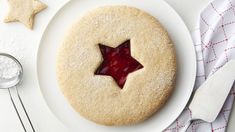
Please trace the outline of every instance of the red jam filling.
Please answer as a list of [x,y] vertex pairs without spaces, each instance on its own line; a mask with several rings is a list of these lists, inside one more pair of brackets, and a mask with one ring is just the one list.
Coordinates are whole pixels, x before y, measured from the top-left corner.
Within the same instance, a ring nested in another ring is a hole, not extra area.
[[95,75],[103,75],[112,76],[113,78],[121,89],[124,87],[128,74],[143,68],[143,65],[142,65],[136,60],[131,56],[130,44],[130,40],[128,40],[126,41],[120,45],[118,47],[114,48],[100,44],[99,45],[100,50],[103,58],[103,62],[101,64],[97,69],[95,73]]

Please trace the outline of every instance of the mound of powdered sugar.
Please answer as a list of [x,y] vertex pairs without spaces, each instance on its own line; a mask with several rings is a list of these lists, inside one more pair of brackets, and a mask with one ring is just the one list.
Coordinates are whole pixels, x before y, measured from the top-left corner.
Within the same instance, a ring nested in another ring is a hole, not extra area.
[[1,56],[0,54],[0,81],[4,79],[10,79],[19,75],[19,67],[15,61],[8,57],[4,56]]

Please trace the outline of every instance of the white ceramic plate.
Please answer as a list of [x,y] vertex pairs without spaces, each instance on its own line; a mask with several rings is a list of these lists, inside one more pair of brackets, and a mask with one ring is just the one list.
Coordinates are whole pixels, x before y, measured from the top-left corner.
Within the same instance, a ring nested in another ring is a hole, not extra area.
[[[54,17],[48,26],[42,38],[38,53],[37,69],[39,82],[42,93],[50,109],[56,116],[62,122],[73,131],[102,132],[157,132],[161,131],[172,123],[180,114],[182,112],[188,101],[192,92],[196,74],[196,58],[193,43],[189,32],[184,23],[176,12],[166,3],[162,0],[90,0],[73,0],[65,5]],[[109,127],[98,125],[85,119],[73,110],[60,91],[56,78],[55,63],[57,50],[66,31],[70,26],[73,23],[79,19],[87,11],[100,6],[109,5],[118,5],[127,5],[139,8],[158,18],[158,19],[167,30],[171,38],[175,45],[177,53],[178,69],[176,88],[170,99],[165,106],[150,119],[142,123],[136,125],[124,127]]]

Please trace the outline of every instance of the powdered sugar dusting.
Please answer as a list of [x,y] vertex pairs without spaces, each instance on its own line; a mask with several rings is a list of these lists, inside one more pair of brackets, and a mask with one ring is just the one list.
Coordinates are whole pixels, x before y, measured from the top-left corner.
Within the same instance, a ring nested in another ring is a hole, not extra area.
[[19,67],[14,60],[13,60],[8,57],[4,56],[0,56],[0,83],[1,81],[1,80],[6,79],[10,79],[19,75],[19,71],[20,71]]

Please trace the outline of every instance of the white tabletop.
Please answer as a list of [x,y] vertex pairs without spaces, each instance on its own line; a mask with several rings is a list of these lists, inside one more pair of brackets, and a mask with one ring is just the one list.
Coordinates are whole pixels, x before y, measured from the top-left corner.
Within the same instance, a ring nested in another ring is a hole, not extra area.
[[[23,64],[24,70],[24,74],[23,83],[19,87],[19,91],[25,104],[35,128],[39,132],[68,132],[69,130],[63,124],[59,122],[56,118],[51,112],[40,94],[39,88],[37,80],[36,61],[37,50],[42,33],[50,19],[56,12],[67,0],[40,0],[48,5],[48,9],[44,10],[44,11],[37,15],[36,20],[35,27],[33,31],[31,31],[20,24],[19,23],[7,24],[0,22],[0,52],[5,52],[11,54],[17,58]],[[196,21],[200,11],[211,0],[166,0],[181,16],[191,31],[195,28]],[[0,131],[9,132],[23,132],[23,130],[12,106],[9,95],[7,90],[0,90]],[[0,20],[2,21],[7,13],[7,0],[0,0]],[[230,124],[235,121],[235,110],[234,108],[228,131],[229,132],[235,131],[235,127]]]

